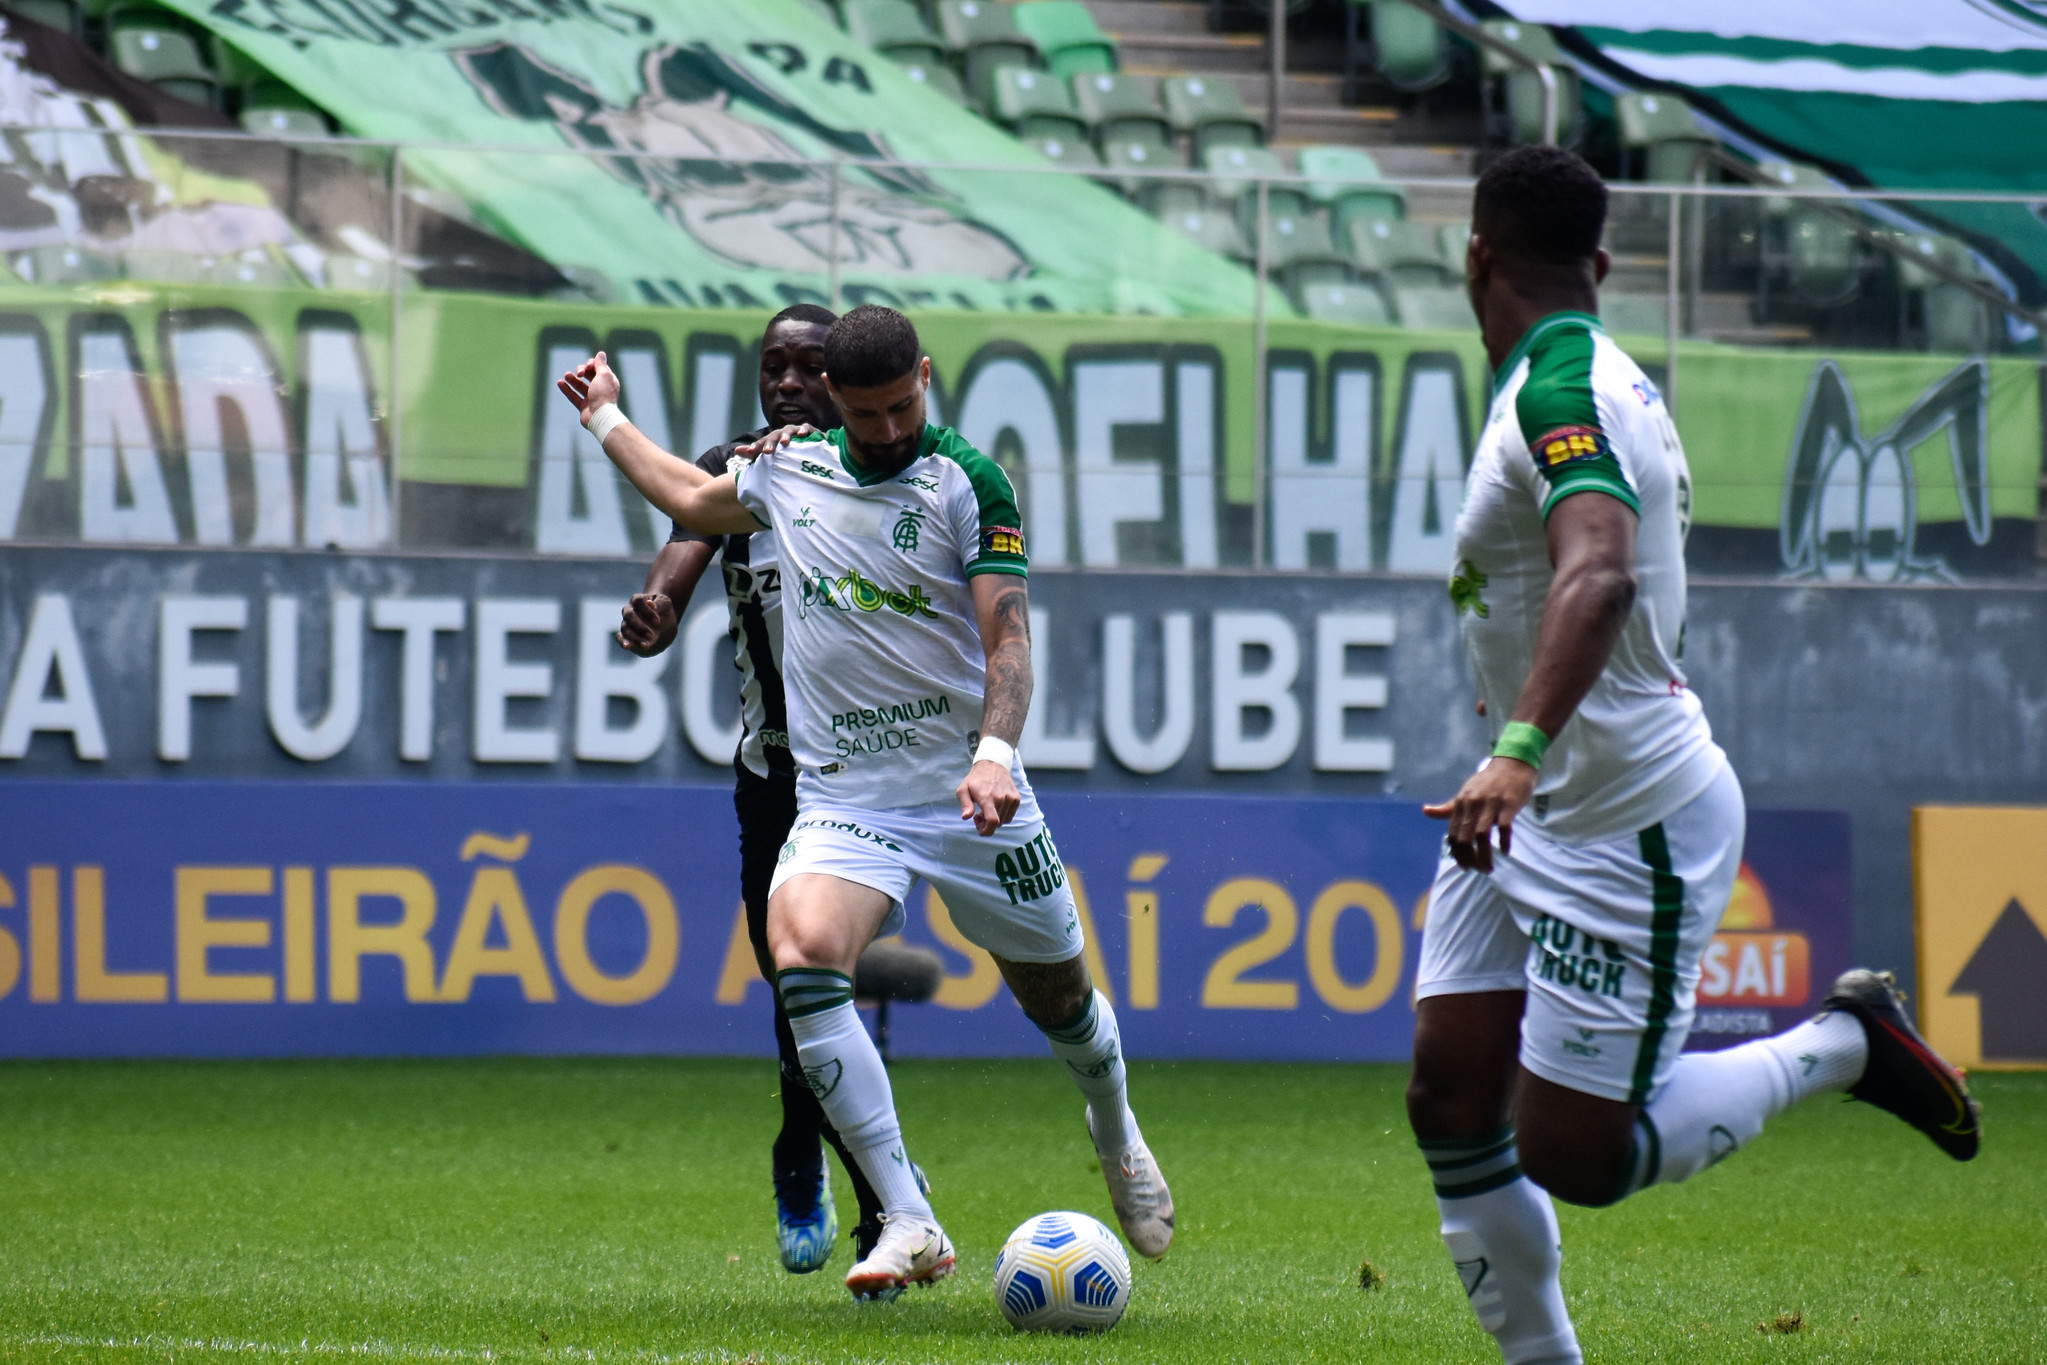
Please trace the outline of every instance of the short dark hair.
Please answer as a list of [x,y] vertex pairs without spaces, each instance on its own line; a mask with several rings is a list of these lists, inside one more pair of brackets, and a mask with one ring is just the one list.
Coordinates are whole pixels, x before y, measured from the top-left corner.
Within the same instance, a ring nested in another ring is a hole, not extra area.
[[1479,178],[1474,195],[1473,231],[1499,252],[1555,264],[1574,264],[1592,259],[1600,248],[1609,191],[1591,166],[1575,153],[1549,145],[1528,145],[1511,150],[1490,165]]
[[894,382],[915,369],[923,353],[915,328],[904,314],[882,305],[860,304],[832,324],[824,342],[824,369],[836,388],[870,388]]
[[829,328],[838,320],[838,315],[819,305],[806,302],[797,302],[786,307],[769,320],[766,330],[771,330],[780,323],[790,321],[819,325]]

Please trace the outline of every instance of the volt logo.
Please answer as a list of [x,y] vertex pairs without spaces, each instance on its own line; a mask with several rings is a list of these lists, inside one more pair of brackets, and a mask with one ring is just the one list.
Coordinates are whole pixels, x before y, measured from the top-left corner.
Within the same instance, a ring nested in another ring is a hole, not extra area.
[[1917,496],[1913,451],[1944,433],[1954,485],[1968,533],[1975,544],[1987,544],[1992,533],[1986,441],[1989,371],[1979,358],[1964,363],[1924,393],[1892,424],[1871,436],[1862,435],[1849,382],[1833,360],[1816,365],[1788,464],[1780,542],[1783,562],[1791,576],[1846,580],[1903,581],[1954,576],[1940,557],[1915,555]]

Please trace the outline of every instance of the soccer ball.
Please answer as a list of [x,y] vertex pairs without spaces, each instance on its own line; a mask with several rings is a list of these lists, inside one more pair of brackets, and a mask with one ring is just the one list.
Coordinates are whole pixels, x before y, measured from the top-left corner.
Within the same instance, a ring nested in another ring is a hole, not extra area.
[[1127,1308],[1131,1282],[1130,1262],[1117,1236],[1100,1221],[1078,1212],[1048,1212],[1027,1220],[1010,1235],[996,1260],[993,1291],[1005,1317],[1016,1329],[1074,1334],[1104,1331],[1116,1324]]

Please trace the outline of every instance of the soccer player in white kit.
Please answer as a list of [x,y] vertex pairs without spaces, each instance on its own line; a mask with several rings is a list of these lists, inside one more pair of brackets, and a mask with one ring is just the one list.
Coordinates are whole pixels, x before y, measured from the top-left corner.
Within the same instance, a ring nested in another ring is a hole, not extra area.
[[1592,1207],[1695,1174],[1755,1138],[1769,1117],[1810,1094],[1837,1089],[1896,1113],[1961,1161],[1977,1151],[1980,1116],[1961,1079],[1914,1031],[1887,976],[1858,969],[1838,979],[1819,1016],[1782,1034],[1721,1051],[1684,1054],[1701,965],[1739,872],[1746,817],[1741,789],[1680,667],[1691,482],[1677,433],[1655,384],[1601,331],[1596,316],[1607,190],[1583,160],[1555,147],[1520,147],[1489,166],[1477,186],[1466,277],[1496,383],[1457,519],[1451,589],[1494,749],[1451,801],[1424,809],[1449,827],[1426,918],[1417,984],[1417,1033],[1408,1108],[1437,1192],[1442,1231],[1477,1316],[1510,1365],[1577,1365],[1583,1358],[1560,1292],[1558,1226],[1549,1195]]
[[1162,1257],[1173,1235],[1173,1200],[1129,1108],[1116,1016],[1088,977],[1073,894],[1015,749],[1032,692],[1025,539],[1007,475],[952,431],[925,423],[930,367],[907,317],[871,304],[842,316],[825,337],[825,374],[846,425],[826,435],[783,431],[757,444],[758,457],[717,478],[649,442],[616,409],[618,384],[601,354],[559,381],[608,455],[647,498],[684,528],[709,535],[774,529],[783,561],[785,675],[799,811],[771,885],[767,925],[777,982],[807,1079],[885,1207],[881,1239],[846,1278],[856,1297],[886,1296],[952,1273],[954,1250],[912,1174],[882,1061],[852,1005],[852,970],[863,947],[902,927],[906,894],[920,876],[941,894],[958,929],[992,954],[1022,1009],[1043,1032],[1087,1099],[1087,1122],[1124,1235],[1143,1256]]

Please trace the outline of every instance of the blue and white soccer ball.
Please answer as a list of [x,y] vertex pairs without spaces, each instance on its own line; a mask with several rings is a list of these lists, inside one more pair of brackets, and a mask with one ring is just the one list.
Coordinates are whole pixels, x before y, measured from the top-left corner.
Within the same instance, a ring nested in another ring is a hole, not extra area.
[[1105,1331],[1117,1323],[1127,1307],[1131,1284],[1131,1265],[1118,1236],[1098,1220],[1078,1212],[1046,1212],[1025,1222],[1010,1235],[996,1260],[993,1291],[1005,1317],[1016,1329],[1074,1334]]

